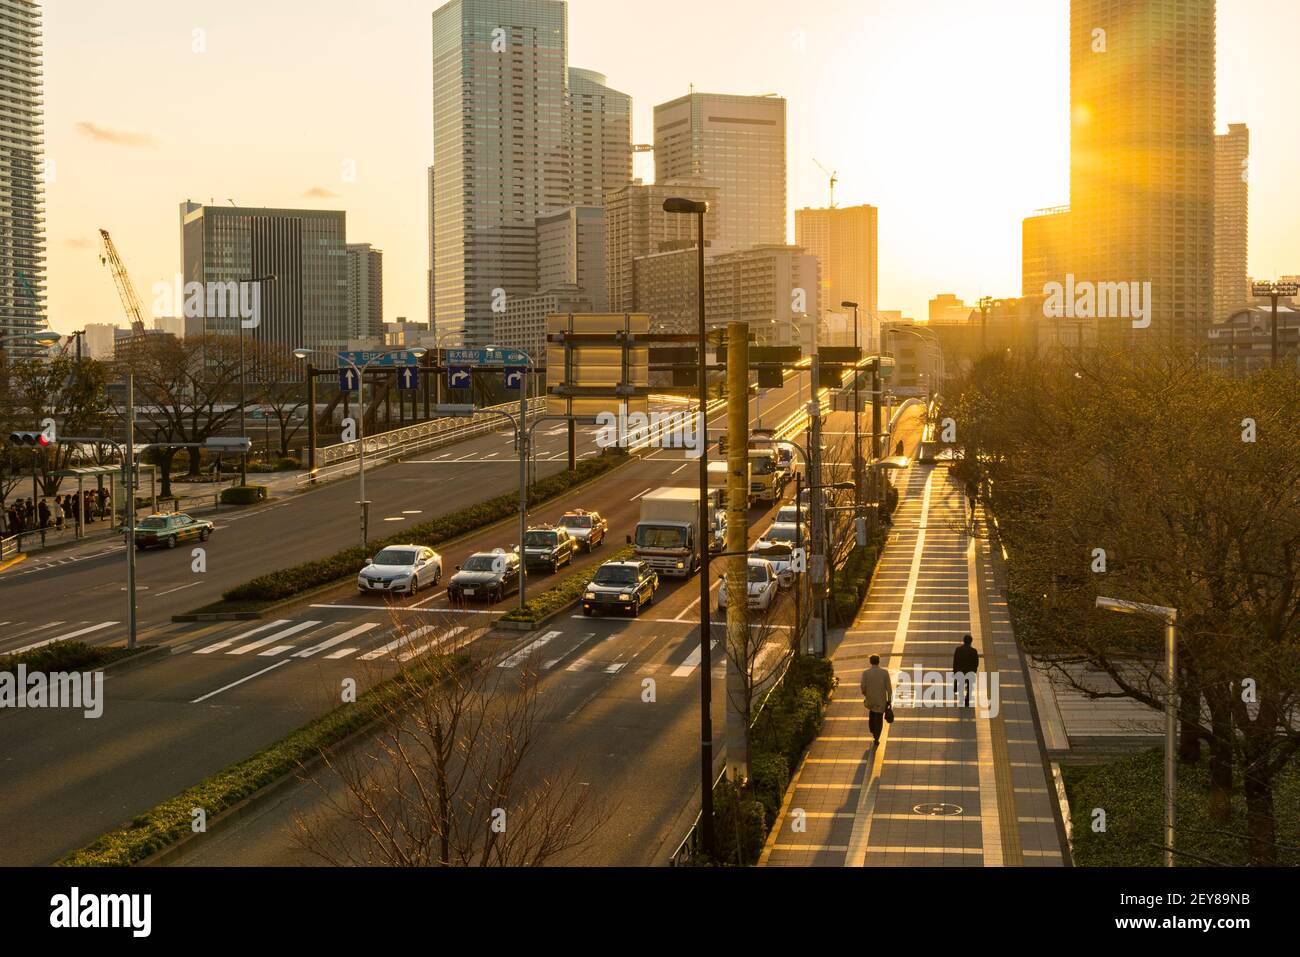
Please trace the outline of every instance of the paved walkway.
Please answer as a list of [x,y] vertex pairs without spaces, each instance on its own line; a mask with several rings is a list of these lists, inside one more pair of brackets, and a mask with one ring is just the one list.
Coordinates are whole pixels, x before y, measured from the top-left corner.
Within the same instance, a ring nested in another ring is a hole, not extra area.
[[[947,467],[916,464],[898,483],[904,497],[863,609],[832,654],[839,685],[832,698],[824,727],[796,774],[761,862],[764,866],[1061,866],[1063,861],[1051,779],[1030,701],[1026,667],[1012,634],[1006,606],[995,588],[987,541],[971,539],[964,525],[965,496],[949,478]],[[980,653],[985,692],[980,707],[955,708],[948,683],[935,674],[920,683],[900,679],[899,672],[949,672],[954,648],[968,631]],[[887,726],[874,753],[858,684],[870,654],[878,654],[894,679],[896,722]]]

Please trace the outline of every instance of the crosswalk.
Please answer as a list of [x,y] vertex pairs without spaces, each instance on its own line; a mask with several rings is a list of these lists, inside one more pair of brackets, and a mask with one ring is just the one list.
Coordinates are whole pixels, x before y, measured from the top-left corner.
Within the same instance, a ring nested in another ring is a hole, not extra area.
[[[206,659],[347,661],[374,662],[383,660],[405,663],[427,653],[474,640],[486,632],[489,623],[453,624],[442,620],[399,628],[382,610],[371,620],[329,620],[329,614],[316,611],[316,617],[286,617],[266,621],[175,623],[146,629],[139,634],[140,643],[168,646],[173,655],[190,655]],[[680,679],[696,677],[702,660],[698,640],[687,628],[643,657],[618,638],[621,632],[592,631],[589,626],[560,625],[521,638],[517,645],[503,649],[497,667],[507,670],[529,667],[544,673],[586,673],[615,677],[632,668],[638,675]],[[117,619],[98,621],[50,620],[39,622],[0,619],[0,655],[36,650],[61,641],[77,641],[98,645],[122,644],[125,639],[128,625]],[[725,665],[717,636],[713,642],[713,672],[722,673]]]

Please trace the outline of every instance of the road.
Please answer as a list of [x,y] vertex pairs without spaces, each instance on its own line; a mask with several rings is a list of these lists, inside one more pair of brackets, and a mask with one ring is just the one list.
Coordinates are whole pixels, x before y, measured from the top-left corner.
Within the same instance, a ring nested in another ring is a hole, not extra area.
[[[150,640],[170,648],[170,657],[126,673],[107,676],[105,714],[90,722],[69,711],[14,711],[0,717],[0,773],[5,777],[7,800],[0,808],[0,829],[11,837],[0,851],[0,864],[45,864],[225,766],[247,756],[337,704],[342,680],[353,677],[363,687],[399,660],[458,627],[462,638],[485,630],[502,607],[465,615],[447,608],[441,591],[389,606],[345,588],[303,606],[283,610],[272,621],[181,625],[152,620]],[[465,444],[454,468],[430,462],[397,464],[374,474],[402,491],[390,491],[385,509],[404,504],[397,497],[424,495],[433,515],[509,488],[507,475],[496,490],[484,487],[497,466],[486,456],[506,444],[502,436]],[[660,450],[536,512],[530,519],[551,520],[578,504],[604,512],[611,520],[611,541],[620,541],[634,524],[640,492],[663,484],[692,484],[693,463],[680,452]],[[673,672],[687,665],[690,625],[647,621],[630,625],[633,636],[652,623],[661,630],[649,640],[633,638],[624,661],[666,654]],[[75,618],[70,608],[56,605],[58,625],[29,620],[16,636],[5,630],[10,647],[83,630],[83,638],[110,640],[116,626]],[[566,675],[582,675],[615,646],[601,647],[597,658],[581,651],[590,636],[630,627],[615,621],[596,623],[575,637],[554,638]],[[244,526],[254,549],[274,548],[282,532],[268,523],[275,513],[338,491],[325,489],[249,514]],[[497,528],[477,535],[443,553],[448,568],[472,552],[514,541],[511,530]],[[58,581],[88,574],[92,559],[27,578],[31,587],[58,593]],[[793,382],[763,398],[764,422],[792,413],[798,404]],[[689,588],[666,591],[657,619],[677,618],[673,595]],[[419,621],[404,641],[395,635],[394,614]],[[264,555],[240,564],[236,581],[266,567]],[[159,558],[182,561],[188,574],[187,552],[156,553]],[[293,560],[320,553],[295,547]],[[596,713],[589,703],[565,714]],[[655,737],[664,729],[657,720],[647,734]],[[346,494],[335,505],[352,511]],[[598,680],[620,673],[599,669]],[[320,508],[298,513],[315,519]],[[600,550],[583,561],[599,561]],[[27,585],[6,581],[15,590]]]

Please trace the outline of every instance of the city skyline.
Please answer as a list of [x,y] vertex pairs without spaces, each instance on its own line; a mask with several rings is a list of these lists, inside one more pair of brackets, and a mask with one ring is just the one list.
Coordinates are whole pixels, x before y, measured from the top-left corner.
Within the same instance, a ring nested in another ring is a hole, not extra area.
[[[46,150],[54,171],[47,189],[48,313],[54,328],[66,332],[90,322],[122,322],[111,279],[99,262],[97,228],[113,232],[141,298],[180,269],[173,215],[177,196],[250,206],[344,209],[353,240],[385,249],[385,320],[427,316],[427,169],[431,161],[429,34],[434,3],[399,0],[372,17],[329,1],[309,23],[285,13],[209,8],[190,2],[140,4],[135,58],[115,47],[110,63],[97,41],[112,18],[95,9],[73,19],[54,5],[45,14]],[[732,36],[723,32],[734,3],[689,12],[696,28],[686,40],[650,22],[636,29],[652,41],[621,48],[609,39],[628,36],[633,11],[609,11],[585,0],[570,0],[568,62],[606,73],[611,86],[633,97],[633,141],[653,142],[653,109],[690,91],[783,96],[789,103],[787,241],[793,240],[793,210],[827,205],[826,178],[814,158],[838,172],[837,204],[871,203],[880,209],[880,307],[920,317],[935,293],[1011,295],[1019,288],[1021,220],[1033,210],[1066,202],[1069,190],[1068,3],[995,2],[979,14],[939,0],[896,11],[875,3],[861,9],[833,0],[801,15],[745,18],[766,25]],[[1238,121],[1252,128],[1250,272],[1261,277],[1294,272],[1300,257],[1300,225],[1286,215],[1300,191],[1287,166],[1300,147],[1300,132],[1286,122],[1284,85],[1260,70],[1218,72],[1216,132]],[[1238,4],[1218,16],[1218,59],[1271,63],[1268,51],[1300,12],[1261,1]],[[290,89],[297,73],[327,61],[340,81],[326,98],[271,100],[266,117],[230,98],[246,88],[239,76],[256,67],[256,90]],[[364,66],[348,49],[358,44],[392,44],[383,71]],[[158,70],[189,78],[160,100],[157,85],[145,79]],[[966,26],[935,35],[925,32],[925,18],[936,14]],[[689,8],[659,7],[651,20],[677,24]],[[701,55],[720,37],[728,43],[725,64]],[[635,175],[653,179],[653,155],[636,157]],[[911,86],[906,102],[892,93],[901,69]],[[1044,81],[1028,88],[1017,77],[1023,69],[1041,73]],[[1032,147],[1039,159],[1031,163],[1007,163]],[[377,96],[384,108],[365,113],[359,105]],[[866,114],[865,123],[844,123],[846,110]],[[670,35],[673,67],[662,63]],[[246,156],[245,142],[258,144],[257,156]],[[827,93],[841,87],[855,92],[842,98]]]

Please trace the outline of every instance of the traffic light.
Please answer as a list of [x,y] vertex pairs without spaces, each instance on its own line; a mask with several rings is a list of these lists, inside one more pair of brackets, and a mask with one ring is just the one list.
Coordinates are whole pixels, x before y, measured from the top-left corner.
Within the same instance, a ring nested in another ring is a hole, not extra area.
[[34,431],[30,432],[15,432],[10,434],[9,441],[11,445],[22,447],[48,448],[52,443],[50,438],[44,431]]

